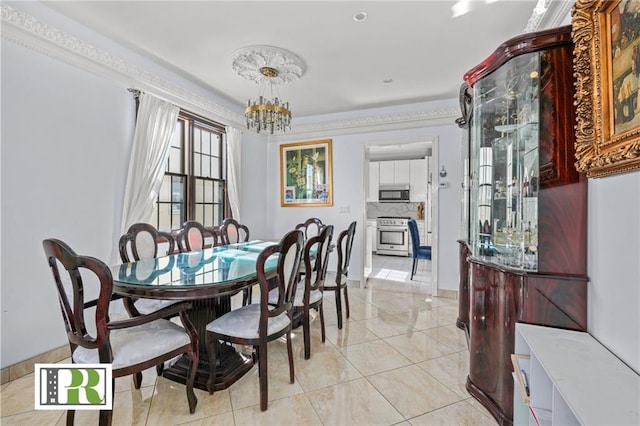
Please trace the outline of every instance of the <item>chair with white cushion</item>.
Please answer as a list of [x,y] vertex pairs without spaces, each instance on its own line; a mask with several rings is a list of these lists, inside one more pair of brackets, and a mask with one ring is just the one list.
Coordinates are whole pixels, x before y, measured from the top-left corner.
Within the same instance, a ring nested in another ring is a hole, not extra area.
[[[137,223],[130,226],[126,233],[121,236],[119,240],[119,251],[122,262],[127,263],[167,256],[173,253],[175,249],[175,242],[171,234],[157,230],[153,225],[146,223]],[[126,309],[131,316],[137,316],[141,314],[148,314],[176,302],[172,301],[159,299],[134,299],[125,297],[123,300]]]
[[[321,337],[323,344],[325,341],[325,329],[323,307],[323,289],[330,250],[329,249],[333,233],[333,225],[328,225],[323,227],[319,235],[309,238],[306,243],[303,254],[304,263],[306,271],[311,271],[311,273],[306,273],[298,285],[293,303],[294,311],[302,311],[303,317],[304,353],[305,359],[310,359],[310,309],[314,308],[318,311],[320,319],[321,333]],[[312,249],[316,245],[316,252],[312,255]]]
[[295,229],[299,229],[303,231],[305,240],[315,236],[319,235],[323,226],[322,221],[318,218],[312,217],[303,222],[296,225]]
[[355,221],[349,225],[348,229],[342,231],[339,235],[337,241],[338,257],[337,272],[330,271],[326,274],[323,291],[333,291],[335,295],[337,313],[338,327],[340,330],[342,327],[342,292],[344,292],[344,297],[346,312],[346,318],[350,317],[347,281],[351,254],[357,222]]
[[[187,252],[200,251],[204,250],[208,246],[214,247],[218,245],[218,238],[216,233],[212,229],[206,228],[200,223],[196,221],[186,221],[176,238],[179,251],[183,253]],[[207,239],[212,237],[212,243],[207,245]]]
[[247,226],[239,223],[233,218],[226,218],[220,227],[222,242],[225,245],[249,241],[250,234]]
[[[312,273],[304,274],[298,283],[293,302],[294,313],[297,311],[302,313],[302,321],[304,340],[305,359],[310,359],[310,311],[312,307],[318,311],[320,318],[322,342],[326,342],[323,307],[323,291],[322,291],[328,260],[333,229],[332,225],[323,227],[320,234],[311,238],[306,241],[303,251],[303,263],[301,263],[301,270],[303,265]],[[275,303],[279,294],[277,289],[272,289],[269,294],[269,303]]]
[[[118,321],[110,320],[108,313],[113,294],[113,281],[111,272],[108,266],[96,258],[78,255],[65,243],[56,239],[45,239],[43,243],[43,248],[54,278],[71,351],[72,362],[79,364],[107,363],[112,365],[112,390],[115,390],[115,378],[133,374],[135,388],[140,389],[142,371],[183,354],[190,355],[191,363],[186,384],[187,399],[190,413],[195,413],[197,401],[193,388],[198,362],[198,336],[186,313],[190,306],[189,302],[180,302],[159,310],[149,315],[143,315]],[[100,425],[110,425],[112,420],[112,410],[100,410]],[[182,326],[163,318],[179,313]],[[67,425],[73,425],[75,411],[70,409],[67,413]],[[98,293],[96,300],[89,297],[90,293]],[[70,283],[72,288],[68,288],[64,283]],[[96,332],[90,331],[95,326]]]
[[[264,249],[258,256],[256,263],[256,270],[260,291],[260,303],[243,306],[227,313],[206,325],[206,338],[210,369],[209,379],[206,385],[211,395],[214,391],[214,382],[216,375],[216,357],[219,341],[252,346],[258,362],[260,390],[260,407],[263,412],[267,409],[268,393],[267,352],[267,343],[286,335],[286,341],[289,361],[290,381],[294,384],[294,374],[293,353],[291,339],[292,319],[292,301],[295,296],[303,239],[302,231],[293,230],[286,234],[278,243]],[[273,304],[269,303],[269,292],[271,287],[278,289],[278,297]]]

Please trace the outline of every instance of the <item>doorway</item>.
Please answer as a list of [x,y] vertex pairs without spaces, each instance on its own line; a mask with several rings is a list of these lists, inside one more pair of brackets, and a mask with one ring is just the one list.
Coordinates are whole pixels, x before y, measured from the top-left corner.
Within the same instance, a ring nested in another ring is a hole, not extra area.
[[[363,221],[366,225],[363,249],[363,277],[361,282],[365,286],[383,290],[392,290],[430,295],[437,294],[437,182],[436,174],[438,169],[437,146],[437,139],[413,138],[401,140],[365,143],[363,147],[363,184],[364,192]],[[432,245],[432,260],[418,260],[416,272],[412,280],[413,256],[395,256],[376,253],[377,243],[377,218],[384,217],[413,218],[420,226],[420,245]],[[408,184],[411,194],[410,201],[401,203],[387,202],[380,202],[377,197],[378,186],[390,184],[390,169],[396,170],[394,177],[398,184]]]

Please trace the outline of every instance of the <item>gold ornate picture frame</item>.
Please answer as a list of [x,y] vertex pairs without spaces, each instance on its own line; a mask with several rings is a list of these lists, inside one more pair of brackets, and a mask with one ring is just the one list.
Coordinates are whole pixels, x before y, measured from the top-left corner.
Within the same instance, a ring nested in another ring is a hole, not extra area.
[[588,177],[599,177],[640,169],[640,30],[640,0],[577,0],[572,11],[572,37],[575,45],[574,54],[576,121],[576,166],[579,171],[586,173]]
[[288,207],[333,206],[331,139],[285,144],[280,145],[281,207]]

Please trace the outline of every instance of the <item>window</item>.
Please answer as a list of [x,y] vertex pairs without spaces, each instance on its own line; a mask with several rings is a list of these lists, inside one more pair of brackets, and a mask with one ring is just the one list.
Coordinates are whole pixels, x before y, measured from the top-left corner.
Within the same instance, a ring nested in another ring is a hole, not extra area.
[[194,115],[181,111],[179,115],[176,130],[171,144],[163,180],[155,207],[152,221],[159,230],[179,229],[186,220],[195,220],[206,226],[216,226],[221,224],[226,212],[226,146],[223,126]]

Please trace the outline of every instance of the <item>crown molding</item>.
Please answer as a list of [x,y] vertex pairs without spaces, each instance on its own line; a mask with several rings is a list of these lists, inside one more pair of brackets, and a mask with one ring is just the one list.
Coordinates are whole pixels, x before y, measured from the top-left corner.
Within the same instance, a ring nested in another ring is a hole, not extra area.
[[384,131],[397,130],[444,125],[455,125],[455,120],[460,114],[459,108],[454,107],[449,108],[441,108],[418,112],[398,114],[387,114],[350,119],[329,121],[299,125],[292,122],[292,130],[285,134],[277,135],[269,135],[268,142],[282,142],[294,139],[323,137],[359,133],[367,133]]
[[30,15],[5,4],[1,4],[2,25],[0,31],[2,38],[85,71],[119,82],[128,87],[132,86],[139,90],[151,93],[192,111],[217,120],[238,125],[244,125],[244,116],[214,103],[208,99],[130,63],[110,53],[39,20]]
[[524,30],[525,33],[558,27],[563,25],[564,20],[569,16],[572,7],[575,2],[568,0],[539,0]]
[[[0,36],[4,39],[87,72],[121,83],[124,87],[136,89],[153,94],[188,110],[228,125],[245,130],[245,116],[214,103],[208,99],[128,62],[123,59],[44,22],[26,13],[5,4],[0,4],[1,19]],[[385,114],[342,120],[330,120],[309,124],[295,125],[291,131],[282,135],[268,136],[268,141],[274,141],[386,131],[452,124],[459,115],[458,108],[442,108],[418,112],[394,114]]]

